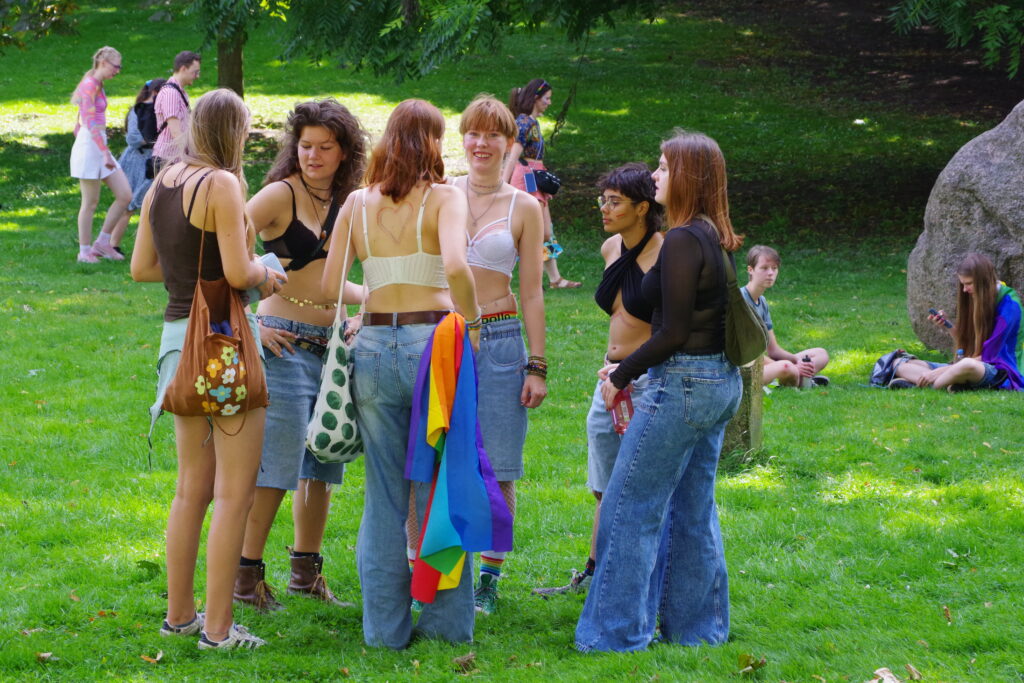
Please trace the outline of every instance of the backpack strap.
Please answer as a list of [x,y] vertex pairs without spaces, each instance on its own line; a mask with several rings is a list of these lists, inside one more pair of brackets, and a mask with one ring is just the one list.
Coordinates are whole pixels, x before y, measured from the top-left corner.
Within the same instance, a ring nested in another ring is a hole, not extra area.
[[[170,81],[167,81],[161,88],[171,87],[178,92],[188,111],[191,111],[190,103],[186,94],[177,84]],[[167,121],[166,118],[162,125],[158,128],[157,135],[159,136],[167,126]]]

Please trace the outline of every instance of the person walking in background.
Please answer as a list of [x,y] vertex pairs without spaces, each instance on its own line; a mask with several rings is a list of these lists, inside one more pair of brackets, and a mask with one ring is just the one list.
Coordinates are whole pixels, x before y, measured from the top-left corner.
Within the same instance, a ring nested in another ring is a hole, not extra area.
[[544,142],[538,119],[551,104],[552,93],[550,85],[545,79],[532,79],[525,87],[511,89],[509,100],[509,108],[516,117],[518,133],[504,166],[503,179],[517,189],[529,192],[541,202],[544,222],[545,251],[547,258],[544,263],[544,269],[548,276],[550,286],[556,289],[581,287],[581,283],[563,278],[559,271],[557,259],[562,250],[554,236],[552,221],[548,204],[552,196],[537,189],[535,183],[531,183],[533,170],[544,170]]
[[[305,447],[305,431],[315,406],[337,300],[321,294],[321,281],[327,252],[322,248],[330,237],[341,205],[358,185],[365,169],[367,136],[355,116],[333,99],[300,103],[289,113],[280,150],[259,192],[248,202],[248,211],[267,251],[278,256],[290,278],[282,289],[258,304],[260,337],[265,350],[267,387],[274,399],[268,409],[261,466],[253,505],[249,512],[244,543],[234,590],[234,599],[264,609],[281,607],[265,579],[264,549],[284,494],[291,489],[294,531],[288,592],[310,596],[340,606],[324,579],[321,550],[331,496],[330,487],[341,483],[345,465],[319,463]],[[358,303],[362,288],[351,284],[348,298]]]
[[[365,499],[356,552],[363,599],[364,638],[367,645],[406,648],[412,636],[411,579],[405,556],[410,481],[404,478],[415,382],[422,355],[437,325],[454,306],[467,317],[474,346],[479,338],[480,316],[472,273],[466,259],[466,200],[462,192],[445,184],[441,146],[445,120],[438,109],[424,100],[411,99],[401,102],[393,111],[371,157],[365,179],[367,187],[348,196],[333,234],[323,278],[323,296],[335,299],[354,255],[361,262],[367,291],[362,326],[356,335],[352,387],[359,431],[365,447]],[[474,626],[472,555],[465,562],[458,587],[438,592],[435,602],[424,605],[417,626],[419,634],[455,642],[472,641]],[[414,483],[421,524],[431,486]]]
[[[606,266],[594,300],[610,317],[606,352],[586,421],[588,464],[587,484],[596,500],[589,556],[583,572],[574,571],[568,585],[533,589],[534,593],[545,597],[558,594],[587,592],[597,564],[597,541],[602,499],[617,458],[622,439],[606,406],[601,391],[602,383],[621,361],[635,351],[650,338],[653,308],[642,292],[643,277],[654,265],[662,245],[663,207],[655,201],[655,186],[648,167],[641,163],[631,163],[607,172],[597,182],[601,193],[597,200],[604,231],[611,234],[602,245],[601,253]],[[631,393],[639,399],[646,387],[648,379],[645,373],[631,383]]]
[[619,392],[646,370],[650,379],[624,437],[602,504],[597,549],[598,564],[575,632],[578,651],[634,651],[646,649],[658,624],[665,642],[691,645],[724,643],[729,633],[728,582],[714,493],[716,471],[726,425],[737,410],[743,387],[739,371],[724,355],[727,293],[723,249],[731,253],[740,247],[743,238],[734,233],[729,216],[724,157],[715,141],[698,133],[681,133],[661,144],[662,155],[654,175],[657,202],[666,207],[670,225],[656,263],[643,279],[643,293],[653,307],[651,338],[623,360],[601,385],[605,406],[611,408]]
[[153,149],[154,162],[156,171],[168,164],[177,161],[183,152],[180,140],[183,131],[187,128],[190,109],[190,103],[186,91],[200,75],[201,56],[193,51],[182,51],[175,56],[173,64],[173,74],[156,96],[155,108],[158,137]]
[[[94,264],[102,257],[121,261],[125,257],[110,245],[111,233],[126,209],[132,197],[129,181],[113,156],[107,144],[106,125],[107,100],[102,83],[118,74],[122,67],[122,56],[114,47],[104,46],[93,55],[93,67],[86,72],[73,93],[70,101],[78,107],[74,132],[75,139],[70,158],[70,176],[80,179],[81,203],[77,221],[79,242],[78,262]],[[115,197],[107,212],[102,229],[95,243],[92,243],[92,226],[101,191],[101,183],[106,183]]]
[[1021,332],[1022,305],[1017,292],[997,279],[992,261],[982,253],[970,253],[957,268],[957,304],[955,324],[948,322],[944,312],[940,310],[927,317],[933,324],[949,333],[958,351],[958,357],[952,364],[936,363],[914,359],[897,360],[894,379],[887,386],[894,389],[921,387],[956,391],[982,389],[997,389],[1024,391],[1024,379],[1021,374],[1024,337]]
[[[228,89],[217,89],[201,97],[185,134],[186,152],[182,161],[166,167],[144,200],[131,263],[132,278],[141,282],[163,282],[169,294],[157,366],[159,377],[156,407],[160,406],[177,369],[198,276],[208,280],[225,278],[247,303],[247,289],[258,288],[262,298],[275,293],[288,276],[269,269],[253,256],[255,233],[245,213],[246,186],[242,168],[242,148],[249,130],[249,112],[240,98]],[[218,416],[216,429],[206,417],[174,416],[179,474],[166,532],[168,610],[160,634],[167,636],[199,636],[199,649],[255,648],[266,644],[232,619],[232,589],[237,571],[247,514],[252,501],[264,435],[265,408],[252,408],[240,415]],[[206,613],[195,611],[194,576],[203,521],[212,499],[214,507],[206,544]],[[255,316],[250,314],[251,333],[258,344]],[[197,266],[201,248],[203,263]]]
[[158,78],[146,82],[138,94],[134,105],[128,112],[125,119],[126,142],[127,146],[117,161],[132,187],[132,198],[126,210],[113,228],[110,238],[110,245],[114,250],[123,255],[120,246],[132,215],[138,211],[153,179],[147,176],[147,167],[157,135],[157,129],[154,108],[155,95],[167,80]]

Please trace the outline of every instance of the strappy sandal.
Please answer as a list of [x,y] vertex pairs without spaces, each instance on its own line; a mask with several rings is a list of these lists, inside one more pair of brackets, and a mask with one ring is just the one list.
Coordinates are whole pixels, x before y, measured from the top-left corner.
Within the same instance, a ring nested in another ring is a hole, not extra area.
[[551,289],[572,289],[581,287],[582,283],[580,282],[568,280],[569,279],[563,277],[558,280],[548,282]]

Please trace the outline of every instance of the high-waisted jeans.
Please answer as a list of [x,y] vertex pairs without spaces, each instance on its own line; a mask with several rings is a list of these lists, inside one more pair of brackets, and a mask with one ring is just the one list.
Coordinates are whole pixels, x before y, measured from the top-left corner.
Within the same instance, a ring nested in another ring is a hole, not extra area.
[[660,615],[661,636],[667,641],[687,645],[722,643],[728,636],[729,616],[727,575],[714,494],[714,483],[725,427],[738,408],[743,385],[737,368],[721,354],[697,356],[678,353],[660,365],[650,369],[648,387],[635,405],[635,414],[625,435],[602,504],[597,546],[597,566],[575,634],[578,650],[627,651],[644,649],[650,643]]
[[[354,353],[353,395],[357,410],[357,421],[365,448],[365,499],[357,546],[357,566],[362,590],[364,639],[368,645],[399,649],[408,646],[412,633],[410,575],[407,562],[405,521],[408,515],[410,484],[404,475],[414,384],[424,348],[434,329],[433,323],[400,326],[364,325],[357,335]],[[416,629],[425,636],[457,642],[473,640],[474,610],[472,557],[469,553],[458,588],[438,591],[435,602],[424,605]],[[430,484],[414,483],[420,527],[430,491]]]

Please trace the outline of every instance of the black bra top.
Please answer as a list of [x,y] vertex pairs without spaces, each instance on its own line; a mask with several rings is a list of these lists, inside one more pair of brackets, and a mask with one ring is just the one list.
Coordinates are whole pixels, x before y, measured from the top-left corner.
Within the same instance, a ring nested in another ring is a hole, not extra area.
[[628,250],[622,242],[620,257],[604,270],[602,279],[595,292],[594,298],[598,305],[611,316],[616,295],[621,291],[623,306],[628,313],[638,319],[648,323],[652,320],[653,306],[643,295],[641,288],[644,273],[637,263],[637,259],[649,242],[655,231],[651,229],[636,246]]
[[332,204],[323,224],[320,237],[315,236],[311,230],[297,218],[294,188],[286,181],[280,181],[288,187],[292,195],[292,219],[282,235],[276,238],[264,241],[265,250],[274,254],[280,258],[290,258],[290,262],[283,270],[294,271],[300,270],[313,261],[326,258],[327,253],[323,248],[332,231],[340,207],[336,202]]

